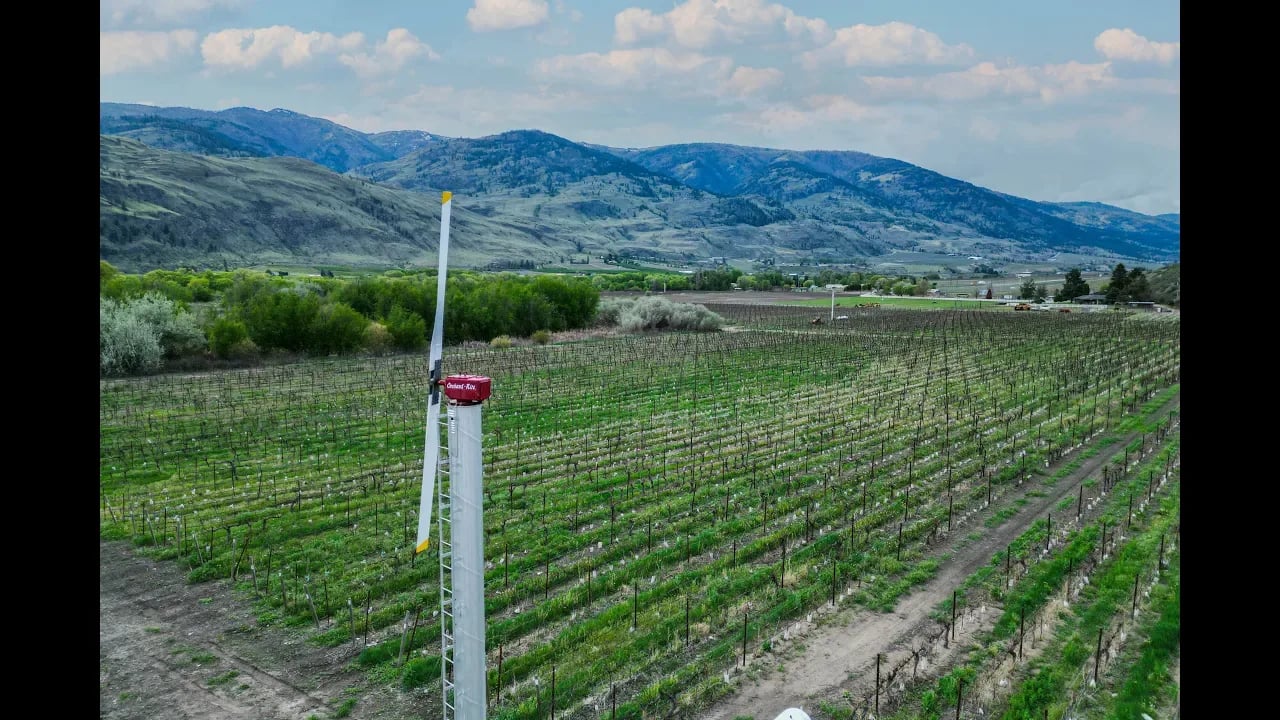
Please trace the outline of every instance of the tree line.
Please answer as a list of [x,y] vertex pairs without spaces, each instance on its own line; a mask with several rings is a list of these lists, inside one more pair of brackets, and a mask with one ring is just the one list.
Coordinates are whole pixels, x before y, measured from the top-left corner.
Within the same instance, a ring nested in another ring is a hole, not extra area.
[[[1106,304],[1121,304],[1129,302],[1157,302],[1176,306],[1179,302],[1179,282],[1180,266],[1176,263],[1148,274],[1144,268],[1136,267],[1129,271],[1123,263],[1117,263],[1113,269],[1108,282],[1102,285],[1099,291],[1105,298]],[[1055,301],[1068,302],[1085,295],[1091,295],[1091,287],[1084,281],[1080,268],[1073,268],[1066,273],[1062,287],[1053,293]],[[1021,284],[1019,298],[1026,300],[1044,301],[1050,292],[1044,287],[1029,277]]]
[[[100,260],[100,371],[106,375],[150,372],[181,359],[211,355],[224,359],[246,359],[272,352],[323,355],[395,349],[412,350],[424,347],[435,315],[436,272],[392,272],[349,280],[333,277],[290,277],[240,270],[230,272],[154,271],[141,275],[128,275]],[[528,277],[508,273],[490,274],[451,271],[446,291],[445,336],[450,343],[474,340],[487,342],[497,336],[529,337],[536,333],[583,328],[595,323],[600,293],[587,279],[552,275]]]

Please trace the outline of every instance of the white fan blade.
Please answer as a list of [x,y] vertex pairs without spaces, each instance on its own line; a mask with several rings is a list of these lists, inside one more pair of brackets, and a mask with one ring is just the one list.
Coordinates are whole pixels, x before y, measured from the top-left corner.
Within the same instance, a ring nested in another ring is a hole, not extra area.
[[439,468],[439,448],[440,386],[442,367],[443,326],[447,271],[447,260],[452,193],[446,190],[442,195],[441,230],[438,254],[438,275],[435,314],[429,353],[430,381],[424,457],[423,478],[415,552],[420,553],[428,548],[430,539],[431,515]]

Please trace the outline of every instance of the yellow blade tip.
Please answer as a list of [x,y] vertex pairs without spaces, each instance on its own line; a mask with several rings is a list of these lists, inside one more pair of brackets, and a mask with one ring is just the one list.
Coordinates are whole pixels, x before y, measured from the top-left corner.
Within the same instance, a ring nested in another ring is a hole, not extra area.
[[442,204],[450,202],[452,197],[452,191],[444,191],[442,194]]
[[420,553],[427,549],[429,545],[430,540],[428,538],[418,545],[414,553]]

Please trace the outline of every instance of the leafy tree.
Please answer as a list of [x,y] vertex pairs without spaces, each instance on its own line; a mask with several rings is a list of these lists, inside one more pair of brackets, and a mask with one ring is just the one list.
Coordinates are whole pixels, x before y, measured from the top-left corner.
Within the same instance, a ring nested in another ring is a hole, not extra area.
[[397,304],[386,318],[384,325],[390,336],[395,347],[406,350],[414,350],[423,347],[426,343],[426,320],[420,315]]
[[1129,275],[1126,284],[1125,291],[1126,301],[1138,301],[1151,302],[1153,299],[1153,293],[1149,283],[1148,277],[1143,268],[1138,267],[1132,270]]
[[1034,302],[1041,303],[1047,299],[1047,291],[1044,285],[1037,285],[1034,290],[1033,295]]
[[1090,293],[1089,285],[1084,281],[1081,272],[1079,268],[1073,268],[1066,273],[1063,287],[1054,297],[1059,301],[1070,301],[1076,298]]
[[[930,283],[927,279],[922,278],[915,284],[913,294],[917,296],[927,296],[931,288]],[[988,293],[990,293],[990,289],[988,289]]]
[[224,315],[213,321],[208,330],[209,344],[211,348],[218,357],[225,358],[230,357],[234,348],[249,337],[248,329],[242,321],[233,317]]
[[1026,278],[1022,283],[1019,290],[1019,298],[1025,300],[1030,300],[1035,298],[1037,287],[1037,285],[1032,278]]
[[712,270],[700,270],[695,273],[693,284],[695,290],[729,290],[731,285],[741,276],[742,272],[734,268],[722,269],[717,268]]
[[1105,290],[1107,302],[1111,304],[1123,302],[1127,299],[1126,289],[1128,281],[1128,273],[1123,263],[1118,263],[1113,270],[1109,283]]
[[280,349],[298,352],[307,350],[311,332],[320,308],[320,298],[312,293],[291,288],[278,291],[260,293],[251,298],[239,311],[254,342],[263,349]]
[[120,274],[120,271],[105,260],[100,260],[100,288],[110,281],[111,279]]
[[314,317],[305,349],[310,352],[327,355],[328,354],[350,352],[363,345],[365,330],[370,321],[346,304],[339,302],[329,302],[320,306]]
[[192,277],[187,285],[192,301],[202,302],[206,302],[213,299],[214,295],[208,279],[204,277]]

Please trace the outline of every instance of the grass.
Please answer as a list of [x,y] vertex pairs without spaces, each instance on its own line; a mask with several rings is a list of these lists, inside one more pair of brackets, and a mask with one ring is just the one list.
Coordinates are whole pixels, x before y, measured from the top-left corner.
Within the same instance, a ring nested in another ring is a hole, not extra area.
[[239,675],[239,671],[234,669],[233,669],[212,678],[206,683],[211,687],[215,687],[225,685],[229,683]]
[[853,717],[853,707],[843,704],[837,704],[822,700],[819,704],[819,710],[825,715],[835,720],[848,720]]
[[1154,713],[1153,704],[1168,694],[1168,688],[1171,683],[1169,669],[1172,659],[1177,655],[1180,641],[1180,583],[1175,581],[1155,606],[1158,619],[1150,629],[1147,641],[1143,644],[1140,656],[1132,666],[1115,702],[1112,712],[1115,717],[1137,717],[1146,712]]
[[989,528],[993,528],[997,527],[1015,515],[1020,509],[1016,507],[1006,507],[999,510],[989,518],[984,521],[984,525]]
[[347,717],[354,708],[357,703],[357,698],[347,698],[341,703],[335,711],[334,718],[340,718]]
[[198,651],[190,653],[190,662],[202,665],[218,663],[220,660],[219,656],[218,656],[206,651]]

